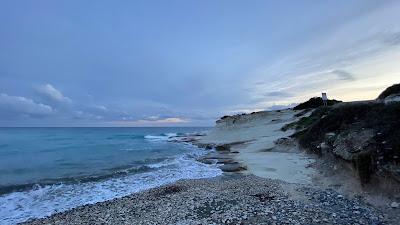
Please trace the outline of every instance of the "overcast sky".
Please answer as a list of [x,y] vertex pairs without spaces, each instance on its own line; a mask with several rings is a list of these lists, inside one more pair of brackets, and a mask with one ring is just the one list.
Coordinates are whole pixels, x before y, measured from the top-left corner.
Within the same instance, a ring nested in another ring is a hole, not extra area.
[[328,97],[349,101],[375,98],[385,87],[400,81],[400,1],[337,0],[325,1],[254,1],[193,1],[189,0],[175,1],[117,1],[53,0],[11,1],[1,0],[0,5],[0,126],[210,126],[220,115],[279,108],[303,101],[324,91],[328,93]]

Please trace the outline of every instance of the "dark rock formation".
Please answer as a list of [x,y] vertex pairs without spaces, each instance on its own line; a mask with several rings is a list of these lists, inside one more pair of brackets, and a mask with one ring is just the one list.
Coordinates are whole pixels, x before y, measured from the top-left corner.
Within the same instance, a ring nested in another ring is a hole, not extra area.
[[241,164],[241,163],[236,162],[234,163],[225,164],[219,167],[223,172],[237,172],[242,171],[247,169],[246,166]]
[[[301,146],[317,154],[332,154],[352,164],[357,172],[362,182],[367,183],[370,181],[371,175],[381,175],[387,178],[394,178],[394,180],[400,181],[400,102],[392,102],[388,104],[381,100],[373,101],[342,103],[334,106],[317,108],[312,112],[310,116],[301,118],[297,122],[287,125],[285,129],[295,128],[298,131],[293,136],[297,138]],[[383,92],[377,99],[384,99],[398,92],[400,85],[394,85]]]
[[380,94],[377,99],[382,100],[390,96],[396,95],[400,95],[400,84],[395,84],[389,87]]
[[215,145],[215,150],[220,151],[230,151],[230,145],[228,144],[221,144],[216,146]]
[[[309,109],[317,108],[324,105],[321,97],[314,97],[305,102],[301,103],[292,109],[296,110],[300,110]],[[327,102],[328,106],[334,105],[335,104],[341,102],[341,101],[336,100],[332,99],[334,100],[328,100]]]

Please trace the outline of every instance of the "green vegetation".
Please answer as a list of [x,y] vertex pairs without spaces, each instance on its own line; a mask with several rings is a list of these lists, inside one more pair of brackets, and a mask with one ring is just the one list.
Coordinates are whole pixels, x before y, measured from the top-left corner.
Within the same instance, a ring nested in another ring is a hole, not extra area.
[[393,148],[399,148],[400,137],[397,130],[400,128],[400,103],[395,103],[387,105],[380,103],[353,103],[325,110],[322,114],[319,109],[312,113],[309,119],[302,118],[307,121],[314,121],[320,116],[321,116],[318,120],[307,127],[306,131],[299,135],[299,141],[302,146],[309,148],[313,148],[317,144],[324,140],[326,133],[331,132],[339,133],[348,130],[356,130],[370,128],[384,136],[388,140],[383,140]]
[[355,154],[353,163],[359,173],[361,181],[365,183],[369,181],[370,175],[378,169],[388,164],[395,165],[400,165],[400,103],[385,104],[376,102],[366,102],[364,103],[347,103],[337,107],[321,107],[317,109],[308,117],[301,118],[297,123],[289,125],[299,130],[294,136],[298,139],[301,146],[317,154],[321,154],[320,143],[327,142],[326,137],[326,133],[345,134],[351,132],[356,132],[365,129],[372,129],[375,135],[370,142],[374,144],[367,149],[363,149],[359,154]]
[[307,128],[317,121],[328,112],[329,108],[327,107],[320,107],[316,109],[315,110],[310,116],[306,117],[301,117],[299,120],[292,123],[290,123],[281,128],[282,131],[285,131],[291,129],[295,129],[298,131],[300,131],[306,128]]
[[[298,110],[309,109],[317,108],[324,105],[321,97],[313,97],[307,101],[300,104],[293,108],[294,110]],[[334,99],[332,100],[328,100],[327,104],[330,106],[340,102],[342,101],[334,100]]]
[[[378,101],[368,101],[364,102],[356,102],[344,103],[340,105],[324,107],[318,107],[312,112],[310,116],[301,118],[295,122],[287,125],[281,130],[296,129],[296,133],[293,136],[298,139],[300,145],[305,148],[317,154],[322,154],[321,143],[328,145],[328,151],[339,150],[332,144],[337,140],[346,143],[350,149],[355,148],[359,143],[352,141],[351,137],[356,136],[362,131],[367,130],[372,131],[365,141],[367,145],[357,151],[348,153],[352,155],[351,162],[358,172],[361,182],[365,183],[369,182],[371,174],[375,173],[379,170],[388,172],[388,168],[400,167],[400,102],[393,102],[388,104]],[[382,99],[393,94],[400,93],[400,84],[389,87],[377,99]],[[394,169],[390,169],[389,173],[399,181],[400,175]],[[315,100],[309,100],[307,104],[300,104],[310,106]],[[304,116],[302,113],[298,116]]]

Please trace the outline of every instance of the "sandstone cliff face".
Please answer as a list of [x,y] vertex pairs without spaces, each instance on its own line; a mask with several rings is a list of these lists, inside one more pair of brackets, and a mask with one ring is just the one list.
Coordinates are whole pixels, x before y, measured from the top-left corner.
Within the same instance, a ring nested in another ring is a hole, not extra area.
[[332,144],[332,153],[346,160],[350,161],[355,160],[357,154],[366,152],[371,150],[370,147],[374,142],[373,139],[374,135],[374,131],[371,129],[366,129],[364,130],[357,130],[349,132],[341,133],[334,140]]
[[248,114],[240,114],[229,116],[224,116],[220,118],[220,119],[216,121],[216,126],[219,127],[227,127],[234,126],[238,124],[241,124],[250,122],[268,116],[268,114],[271,114],[271,112],[265,111],[261,111],[259,112],[255,112]]

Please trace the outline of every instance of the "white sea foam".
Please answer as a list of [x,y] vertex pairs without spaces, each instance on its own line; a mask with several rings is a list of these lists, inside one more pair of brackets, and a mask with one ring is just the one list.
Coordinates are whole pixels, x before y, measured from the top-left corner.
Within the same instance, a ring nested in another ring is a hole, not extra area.
[[140,191],[166,184],[174,182],[181,179],[189,179],[206,178],[218,176],[222,173],[215,165],[207,165],[200,163],[195,160],[196,156],[203,154],[201,150],[192,147],[190,154],[181,156],[172,160],[163,161],[163,162],[149,165],[149,167],[156,168],[155,171],[129,175],[124,177],[112,178],[104,181],[75,184],[61,184],[42,187],[32,190],[20,192],[16,192],[0,196],[0,224],[4,225],[13,224],[25,221],[31,218],[39,218],[63,211],[82,205],[104,201],[128,195]]
[[161,135],[147,135],[143,138],[150,140],[157,141],[166,141],[178,136],[178,134],[176,133],[165,133]]

